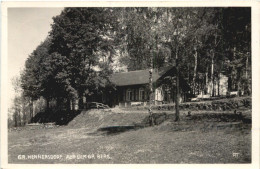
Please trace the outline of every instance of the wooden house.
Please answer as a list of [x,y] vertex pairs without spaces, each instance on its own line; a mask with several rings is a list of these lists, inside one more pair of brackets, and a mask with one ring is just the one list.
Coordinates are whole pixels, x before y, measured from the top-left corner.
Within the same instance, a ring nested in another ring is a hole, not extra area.
[[[112,74],[109,79],[114,86],[114,89],[102,94],[102,102],[109,105],[109,106],[113,107],[117,105],[120,107],[127,107],[137,105],[149,105],[149,69],[145,70],[141,70],[125,72],[117,73]],[[160,104],[173,103],[175,99],[175,80],[176,70],[174,66],[168,66],[157,70],[153,70],[153,74],[152,78],[153,82],[154,93],[152,96],[153,104],[157,105]],[[190,88],[186,81],[180,76],[180,92],[181,96],[180,98],[180,102],[187,101],[187,96],[190,92]]]

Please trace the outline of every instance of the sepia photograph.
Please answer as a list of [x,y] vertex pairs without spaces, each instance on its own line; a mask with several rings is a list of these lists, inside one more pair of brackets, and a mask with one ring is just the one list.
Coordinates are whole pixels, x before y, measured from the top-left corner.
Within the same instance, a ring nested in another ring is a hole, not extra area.
[[7,89],[8,97],[1,99],[6,99],[8,109],[6,113],[7,155],[8,164],[252,164],[252,151],[254,151],[252,140],[253,131],[252,116],[253,77],[252,72],[252,6],[200,6],[178,7],[172,6],[162,7],[158,6],[92,7],[7,7]]

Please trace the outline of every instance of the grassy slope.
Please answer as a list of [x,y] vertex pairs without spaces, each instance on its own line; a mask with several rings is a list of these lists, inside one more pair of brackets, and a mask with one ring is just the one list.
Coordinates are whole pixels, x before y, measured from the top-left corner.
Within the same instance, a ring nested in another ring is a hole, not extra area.
[[[202,119],[198,121],[188,121],[183,118],[181,123],[175,123],[170,119],[158,126],[129,131],[123,133],[111,135],[105,135],[95,131],[100,127],[112,125],[128,125],[142,121],[147,114],[143,113],[128,113],[120,114],[92,111],[94,112],[84,112],[75,118],[68,126],[64,126],[52,129],[43,129],[15,131],[9,132],[9,162],[14,163],[249,163],[251,160],[251,125],[242,123],[226,126],[227,123],[214,121],[208,122]],[[18,160],[16,156],[20,154],[30,155],[35,154],[60,154],[64,156],[61,160]],[[66,155],[74,155],[89,155],[94,154],[95,159],[66,159]],[[98,159],[97,154],[104,154],[109,155],[109,158]],[[238,157],[232,157],[232,152],[239,153]],[[218,127],[223,124],[225,127]]]

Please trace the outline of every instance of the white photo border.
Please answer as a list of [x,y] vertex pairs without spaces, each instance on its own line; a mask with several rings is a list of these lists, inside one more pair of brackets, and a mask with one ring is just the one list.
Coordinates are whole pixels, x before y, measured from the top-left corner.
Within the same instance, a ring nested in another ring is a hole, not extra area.
[[[260,2],[254,1],[181,1],[170,2],[168,1],[115,1],[77,1],[41,2],[2,2],[1,13],[1,80],[1,152],[1,168],[15,169],[20,168],[32,169],[39,168],[73,168],[98,168],[102,167],[110,169],[111,168],[119,168],[130,169],[137,168],[148,169],[159,168],[165,169],[176,168],[180,169],[189,167],[190,168],[210,168],[217,169],[221,168],[226,169],[248,168],[253,169],[258,169],[260,164],[259,163],[259,143],[260,117],[259,113],[260,107],[260,94],[259,90],[260,82],[260,71],[259,67],[260,59],[259,45],[260,35],[259,37],[260,29],[259,25],[260,19]],[[252,94],[252,164],[8,164],[8,156],[7,115],[7,99],[8,95],[7,86],[8,77],[7,76],[8,66],[7,37],[8,33],[7,24],[8,20],[7,13],[7,9],[11,7],[44,7],[48,8],[63,7],[126,7],[131,7],[196,7],[251,7],[252,39],[251,38],[252,44]]]

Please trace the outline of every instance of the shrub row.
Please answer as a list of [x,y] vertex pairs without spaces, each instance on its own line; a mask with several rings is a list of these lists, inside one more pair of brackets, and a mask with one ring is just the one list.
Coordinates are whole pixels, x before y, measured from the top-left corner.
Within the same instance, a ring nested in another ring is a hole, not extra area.
[[[244,98],[239,98],[225,99],[212,101],[202,102],[191,102],[181,103],[179,106],[180,110],[216,110],[223,111],[236,109],[247,108],[251,108],[252,104],[250,103],[252,102],[251,97],[242,97]],[[164,105],[157,105],[152,107],[153,110],[175,110],[175,105],[173,104],[166,104]],[[136,107],[131,107],[132,109],[141,110],[147,109],[150,107],[146,106],[134,106]]]

